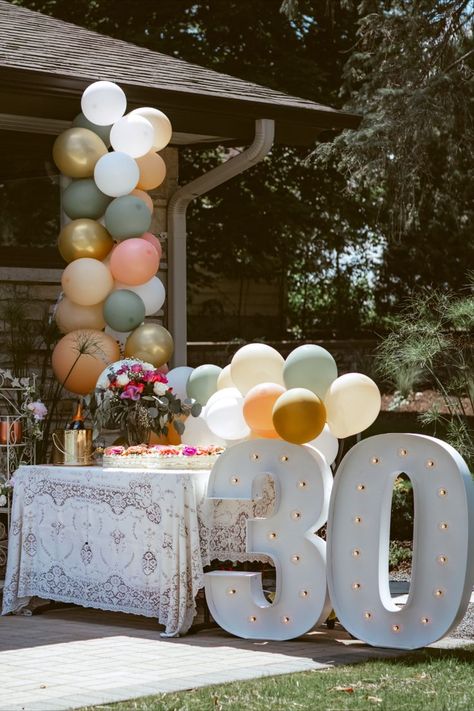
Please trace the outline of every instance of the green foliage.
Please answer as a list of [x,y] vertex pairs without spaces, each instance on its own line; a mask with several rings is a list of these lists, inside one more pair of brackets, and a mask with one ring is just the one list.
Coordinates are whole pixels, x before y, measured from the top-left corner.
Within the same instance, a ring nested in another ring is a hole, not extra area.
[[392,497],[391,543],[390,555],[392,555],[392,543],[396,547],[396,542],[412,540],[413,536],[414,509],[413,496],[413,491],[410,479],[405,475],[401,475],[396,479],[393,490]]
[[390,541],[389,556],[389,570],[406,570],[411,567],[412,559],[412,547],[406,542],[396,540]]
[[405,308],[394,321],[393,330],[383,341],[378,349],[377,362],[380,374],[394,385],[403,381],[414,388],[418,384],[429,384],[436,389],[443,399],[445,413],[436,404],[420,416],[422,424],[444,423],[447,428],[447,439],[467,460],[472,468],[474,464],[474,433],[473,422],[474,400],[474,345],[473,341],[474,325],[474,281],[462,296],[457,296],[450,292],[422,292],[409,300]]

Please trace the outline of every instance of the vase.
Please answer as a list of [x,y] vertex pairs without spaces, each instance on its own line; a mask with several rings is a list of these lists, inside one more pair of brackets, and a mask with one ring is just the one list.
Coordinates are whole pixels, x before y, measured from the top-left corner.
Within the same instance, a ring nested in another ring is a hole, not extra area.
[[126,442],[127,446],[134,446],[142,444],[148,444],[150,438],[151,430],[148,428],[140,427],[134,422],[128,422],[125,430],[123,434]]

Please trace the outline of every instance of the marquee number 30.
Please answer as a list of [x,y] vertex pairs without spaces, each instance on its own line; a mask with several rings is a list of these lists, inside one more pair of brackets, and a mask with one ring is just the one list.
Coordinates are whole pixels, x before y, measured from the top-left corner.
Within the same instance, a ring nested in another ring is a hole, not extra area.
[[[466,463],[452,447],[436,439],[414,434],[384,434],[364,440],[350,450],[338,470],[331,496],[328,525],[328,558],[327,575],[332,605],[344,627],[358,638],[375,646],[410,649],[427,645],[442,637],[460,621],[467,607],[474,580],[474,487]],[[277,587],[274,602],[270,603],[263,593],[260,573],[211,572],[206,575],[206,596],[211,613],[220,626],[239,637],[281,640],[297,637],[325,619],[329,611],[326,583],[326,545],[315,533],[326,521],[333,476],[324,459],[311,447],[293,445],[275,440],[257,440],[243,443],[227,450],[215,465],[209,482],[208,497],[229,499],[252,499],[258,475],[271,474],[275,483],[276,498],[273,517],[247,521],[247,551],[271,556],[276,567]],[[415,506],[412,580],[407,604],[401,609],[392,602],[388,584],[388,558],[393,482],[402,471],[412,480]]]

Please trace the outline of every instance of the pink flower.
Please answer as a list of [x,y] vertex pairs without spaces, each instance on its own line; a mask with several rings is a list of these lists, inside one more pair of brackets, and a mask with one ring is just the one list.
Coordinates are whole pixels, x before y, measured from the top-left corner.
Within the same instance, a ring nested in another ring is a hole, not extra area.
[[27,407],[33,414],[35,420],[40,421],[44,419],[48,411],[45,405],[40,401],[34,401],[36,402],[29,403]]
[[130,368],[130,372],[137,374],[142,372],[142,368],[141,365],[137,364],[133,364]]
[[139,383],[135,385],[129,384],[120,395],[120,399],[130,399],[134,401],[138,401],[142,392],[143,392],[144,387],[143,383]]

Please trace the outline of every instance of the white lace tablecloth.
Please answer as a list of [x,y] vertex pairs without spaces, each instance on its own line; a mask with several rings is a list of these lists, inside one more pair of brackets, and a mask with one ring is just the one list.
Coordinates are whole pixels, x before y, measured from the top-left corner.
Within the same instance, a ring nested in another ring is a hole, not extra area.
[[269,480],[265,482],[255,503],[207,500],[205,496],[209,471],[162,471],[46,466],[21,466],[14,475],[14,493],[2,614],[17,610],[26,605],[32,596],[96,608],[156,617],[168,636],[188,631],[196,612],[195,596],[203,585],[203,567],[213,560],[267,560],[262,556],[246,554],[246,521],[248,517],[269,515],[273,506],[273,489]]

